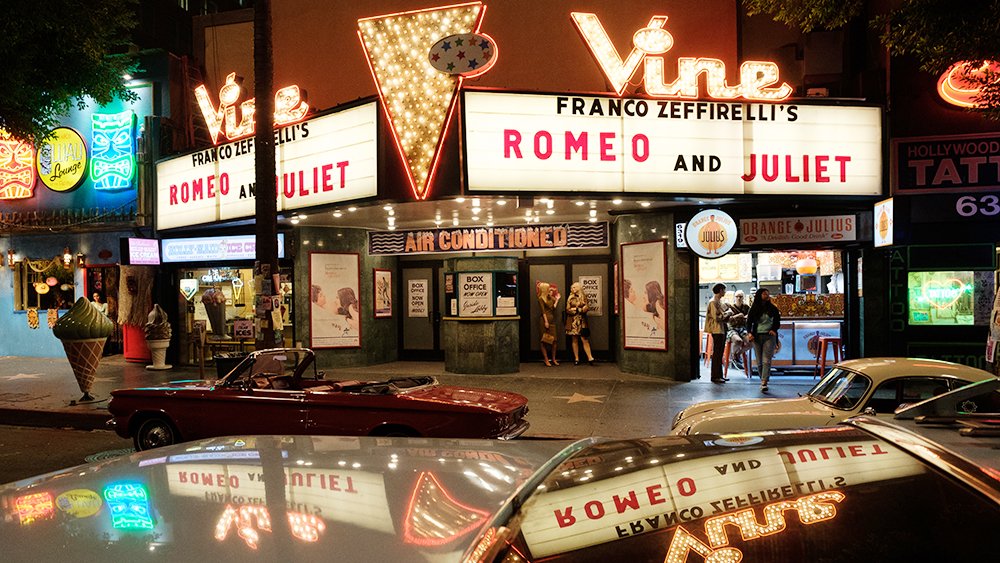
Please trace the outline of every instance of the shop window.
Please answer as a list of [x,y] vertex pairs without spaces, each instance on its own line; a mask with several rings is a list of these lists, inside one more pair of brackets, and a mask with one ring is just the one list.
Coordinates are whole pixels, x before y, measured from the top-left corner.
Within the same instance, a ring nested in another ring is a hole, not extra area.
[[15,263],[14,276],[14,309],[21,311],[33,308],[42,310],[53,309],[69,309],[77,299],[74,277],[74,266],[66,267],[60,257],[47,260],[43,259],[39,260],[27,259]]
[[908,300],[909,310],[908,321],[910,325],[975,325],[975,305],[976,293],[985,288],[977,288],[973,271],[940,271],[936,272],[908,272]]

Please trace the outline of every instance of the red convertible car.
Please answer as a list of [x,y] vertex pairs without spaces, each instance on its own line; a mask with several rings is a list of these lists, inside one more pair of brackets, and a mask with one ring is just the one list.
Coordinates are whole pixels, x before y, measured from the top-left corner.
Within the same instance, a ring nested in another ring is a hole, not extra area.
[[322,371],[317,371],[314,353],[307,349],[270,349],[251,353],[224,377],[216,381],[179,381],[160,387],[114,390],[108,408],[114,418],[109,423],[121,437],[132,438],[138,451],[185,441],[236,434],[349,435],[511,439],[528,429],[526,398],[518,394],[500,391],[441,385],[431,376],[402,377],[379,381],[326,381]]

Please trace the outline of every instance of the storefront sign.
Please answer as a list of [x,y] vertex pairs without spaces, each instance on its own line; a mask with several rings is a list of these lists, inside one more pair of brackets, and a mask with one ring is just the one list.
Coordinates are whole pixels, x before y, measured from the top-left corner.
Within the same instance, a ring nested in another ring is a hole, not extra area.
[[[1000,192],[974,192],[970,194],[965,192],[960,192],[944,194],[924,194],[907,198],[907,203],[910,209],[910,219],[912,223],[989,222],[1000,222]],[[991,241],[996,240],[988,234],[985,240]]]
[[588,301],[588,316],[603,316],[603,276],[580,276],[579,281],[582,286],[583,292],[586,296]]
[[66,192],[78,187],[87,174],[87,148],[81,135],[73,129],[66,127],[59,127],[52,131],[49,137],[42,141],[38,150],[37,170],[42,183],[52,190],[58,192]]
[[464,145],[470,191],[541,191],[679,193],[690,194],[881,195],[881,109],[874,107],[858,107],[682,101],[474,92],[465,92]]
[[160,254],[160,240],[154,239],[127,238],[128,260],[128,265],[160,265],[161,261]]
[[[256,237],[252,235],[235,235],[226,237],[207,237],[168,239],[161,240],[162,252],[163,263],[232,260],[256,260]],[[278,251],[278,258],[284,258],[284,233],[278,233],[277,237]]]
[[478,273],[459,273],[457,277],[458,290],[459,312],[459,317],[483,317],[492,316],[493,274],[489,272],[482,272]]
[[[375,103],[365,105],[304,121],[275,131],[278,211],[286,211],[377,195],[377,115]],[[255,197],[254,142],[252,138],[238,141],[157,163],[157,229],[166,229],[255,216]]]
[[875,204],[873,216],[874,216],[874,234],[873,243],[874,247],[881,247],[893,245],[894,220],[894,211],[893,198],[889,198]]
[[968,61],[959,62],[953,65],[939,78],[937,86],[938,93],[941,98],[950,104],[965,108],[972,108],[977,106],[976,98],[980,95],[981,89],[979,84],[991,76],[995,79],[1000,70],[1000,62],[993,60],[984,60],[980,66],[970,67]]
[[135,115],[133,111],[129,110],[116,114],[92,114],[92,150],[90,172],[90,177],[96,190],[119,190],[131,188],[136,169]]
[[407,298],[408,308],[408,312],[407,316],[413,318],[424,318],[428,317],[429,288],[429,280],[425,279],[413,279],[408,281]]
[[665,82],[665,75],[675,73],[665,71],[666,57],[661,56],[673,47],[675,38],[665,29],[669,17],[657,15],[652,17],[646,27],[638,30],[632,36],[632,49],[626,57],[621,57],[596,14],[573,12],[571,18],[597,62],[617,94],[621,95],[640,65],[644,63],[644,90],[650,97],[697,99],[702,74],[704,74],[709,97],[726,100],[740,98],[751,100],[781,101],[791,95],[794,88],[780,80],[778,65],[772,62],[747,61],[742,64],[739,72],[741,83],[734,85],[728,83],[727,70],[723,61],[714,58],[696,57],[681,57],[677,58],[676,79],[669,84]]
[[740,244],[759,245],[789,243],[856,241],[856,217],[851,215],[829,216],[741,219],[739,223]]
[[35,155],[35,150],[32,144],[14,138],[0,128],[0,200],[26,199],[32,197],[36,179],[34,163]]
[[400,231],[369,231],[369,255],[427,254],[453,252],[598,248],[608,247],[609,231],[607,222],[593,223],[569,223],[542,225]]
[[[204,85],[198,86],[195,90],[195,96],[212,137],[213,143],[217,143],[220,133],[224,133],[229,141],[255,135],[255,97],[240,103],[238,119],[236,105],[243,91],[241,77],[237,77],[235,73],[229,73],[219,93],[219,106],[216,107]],[[273,122],[276,127],[294,123],[304,119],[310,108],[303,98],[302,93],[297,84],[279,89],[275,94]]]
[[685,236],[690,250],[700,257],[709,259],[721,257],[728,253],[736,243],[738,232],[736,221],[724,211],[716,209],[708,209],[700,212],[687,222]]
[[892,185],[894,193],[929,191],[974,191],[1000,188],[1000,134],[986,134],[907,138],[893,140],[893,172]]

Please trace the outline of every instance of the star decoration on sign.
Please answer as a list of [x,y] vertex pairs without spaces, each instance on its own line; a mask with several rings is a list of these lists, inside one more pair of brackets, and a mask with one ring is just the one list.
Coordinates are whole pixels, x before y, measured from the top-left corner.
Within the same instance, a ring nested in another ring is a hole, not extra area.
[[585,395],[575,392],[570,396],[555,396],[554,398],[567,400],[567,404],[571,404],[581,402],[603,403],[602,398],[606,397],[606,395]]

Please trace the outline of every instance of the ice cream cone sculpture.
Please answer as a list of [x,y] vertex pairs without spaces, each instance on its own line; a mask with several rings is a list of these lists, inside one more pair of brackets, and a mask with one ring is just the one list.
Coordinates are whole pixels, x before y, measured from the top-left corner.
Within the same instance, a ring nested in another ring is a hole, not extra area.
[[81,297],[66,314],[61,317],[53,328],[53,334],[61,341],[83,396],[80,400],[93,400],[90,392],[102,354],[104,344],[114,328],[110,319],[101,313],[85,298]]

